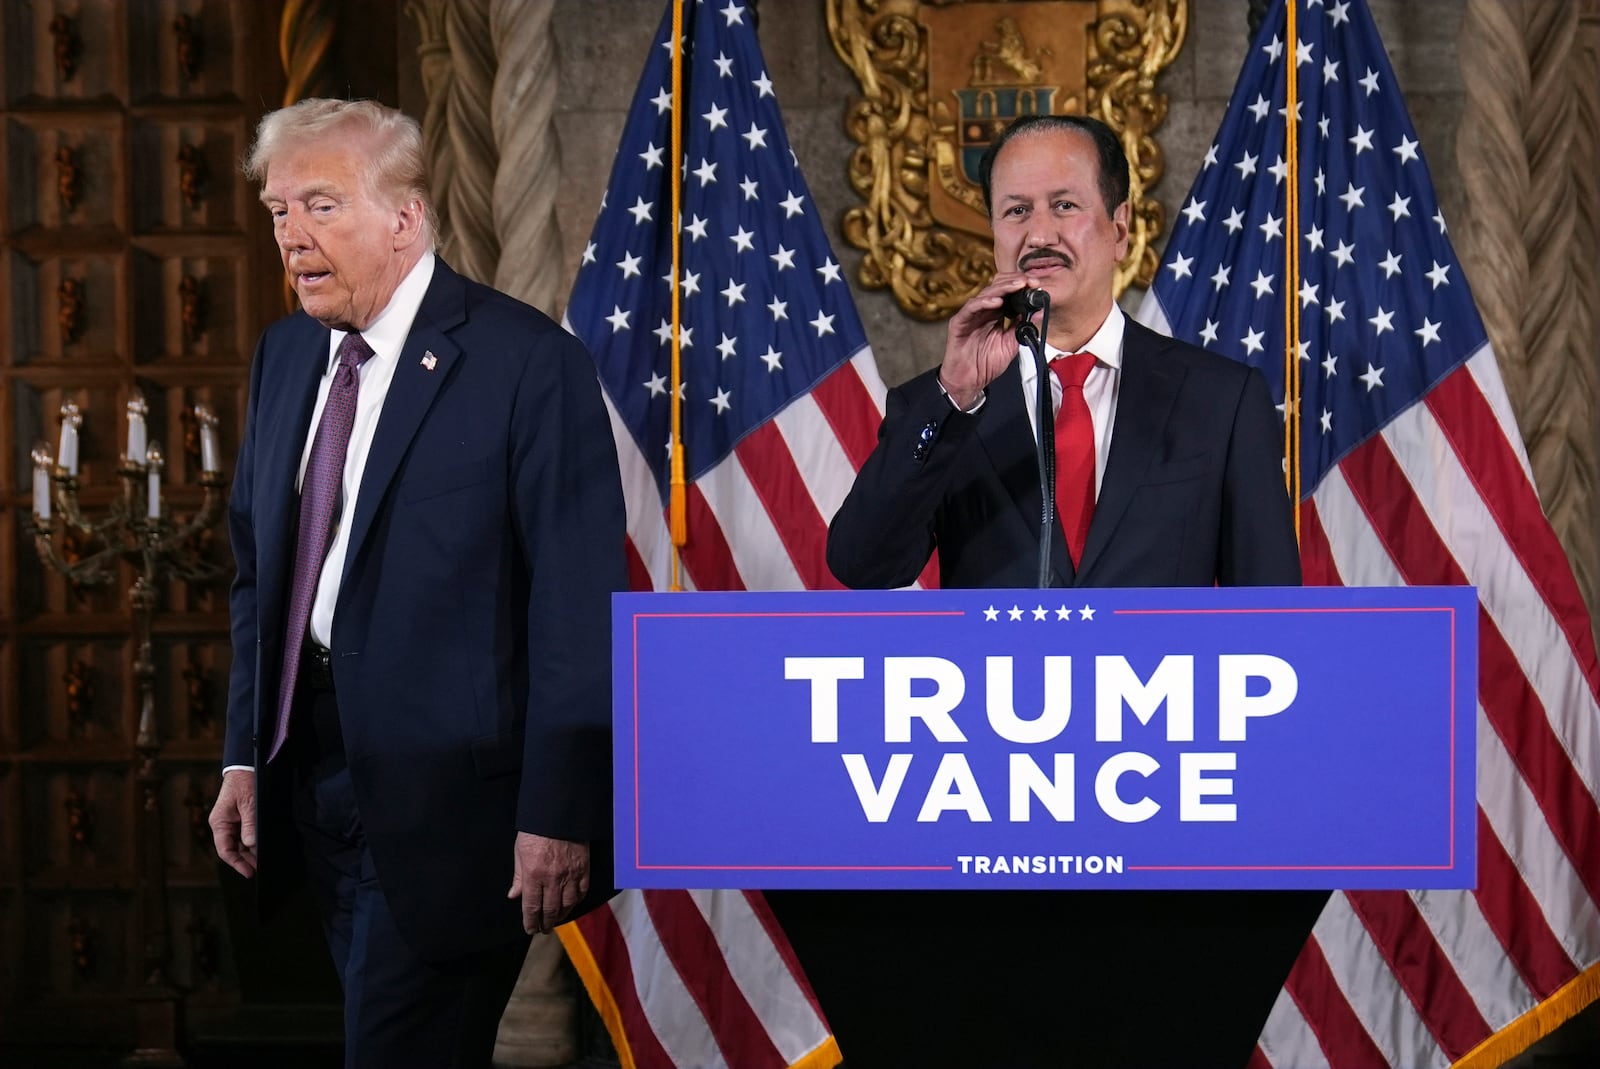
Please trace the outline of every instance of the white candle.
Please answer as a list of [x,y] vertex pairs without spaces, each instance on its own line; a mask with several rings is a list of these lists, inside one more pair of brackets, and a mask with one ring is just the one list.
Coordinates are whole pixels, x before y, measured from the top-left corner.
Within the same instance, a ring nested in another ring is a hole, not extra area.
[[41,443],[31,452],[34,465],[33,478],[33,510],[42,522],[51,519],[51,469],[53,461],[45,444]]
[[69,401],[60,406],[61,430],[57,456],[59,464],[70,474],[76,476],[79,470],[78,454],[79,450],[79,427],[82,421],[81,413],[75,402]]
[[141,392],[134,390],[127,403],[128,425],[127,431],[126,456],[130,462],[139,463],[146,455],[146,426],[145,419],[148,409]]
[[161,477],[164,466],[164,457],[159,443],[151,443],[146,454],[148,493],[147,517],[152,520],[159,520],[161,516]]
[[195,416],[199,426],[201,461],[201,468],[204,473],[217,473],[220,469],[217,430],[217,417],[205,406],[195,406]]

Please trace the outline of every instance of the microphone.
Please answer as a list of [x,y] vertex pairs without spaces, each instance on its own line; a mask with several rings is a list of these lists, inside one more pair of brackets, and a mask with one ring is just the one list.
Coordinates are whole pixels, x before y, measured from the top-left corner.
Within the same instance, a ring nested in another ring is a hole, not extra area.
[[1050,302],[1049,294],[1044,289],[1025,287],[1005,295],[1002,311],[1009,318],[1015,320],[1026,320],[1036,311],[1047,308]]

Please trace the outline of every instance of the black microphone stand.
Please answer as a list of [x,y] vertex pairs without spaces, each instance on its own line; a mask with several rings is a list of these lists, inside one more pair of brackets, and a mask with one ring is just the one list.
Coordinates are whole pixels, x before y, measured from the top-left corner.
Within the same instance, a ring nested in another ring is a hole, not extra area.
[[[1051,560],[1056,504],[1054,500],[1055,466],[1055,444],[1052,393],[1049,383],[1049,363],[1040,329],[1033,326],[1030,315],[1019,316],[1015,331],[1018,342],[1032,352],[1036,366],[1036,398],[1035,443],[1040,479],[1040,490],[1042,503],[1038,565],[1038,588],[1051,587]],[[1047,298],[1041,310],[1041,325],[1046,336],[1048,331],[1049,307]]]

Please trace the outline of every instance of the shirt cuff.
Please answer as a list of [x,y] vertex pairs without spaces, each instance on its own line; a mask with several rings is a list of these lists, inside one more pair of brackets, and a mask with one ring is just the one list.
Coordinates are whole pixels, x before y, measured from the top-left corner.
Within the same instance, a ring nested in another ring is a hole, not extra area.
[[936,381],[941,392],[954,409],[965,414],[972,415],[977,413],[986,404],[986,390],[980,390],[977,398],[970,407],[962,408],[946,388],[941,376],[936,376]]
[[222,771],[224,775],[231,771],[240,770],[254,772],[255,770],[254,766],[242,765],[230,765],[224,767]]

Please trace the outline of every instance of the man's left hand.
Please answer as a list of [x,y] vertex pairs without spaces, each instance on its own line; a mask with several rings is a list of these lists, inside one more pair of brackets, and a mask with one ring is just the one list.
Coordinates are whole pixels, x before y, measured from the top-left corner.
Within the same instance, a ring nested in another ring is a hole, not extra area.
[[589,891],[589,844],[518,832],[514,849],[514,877],[507,898],[521,898],[524,930],[530,934],[549,933],[566,918]]

